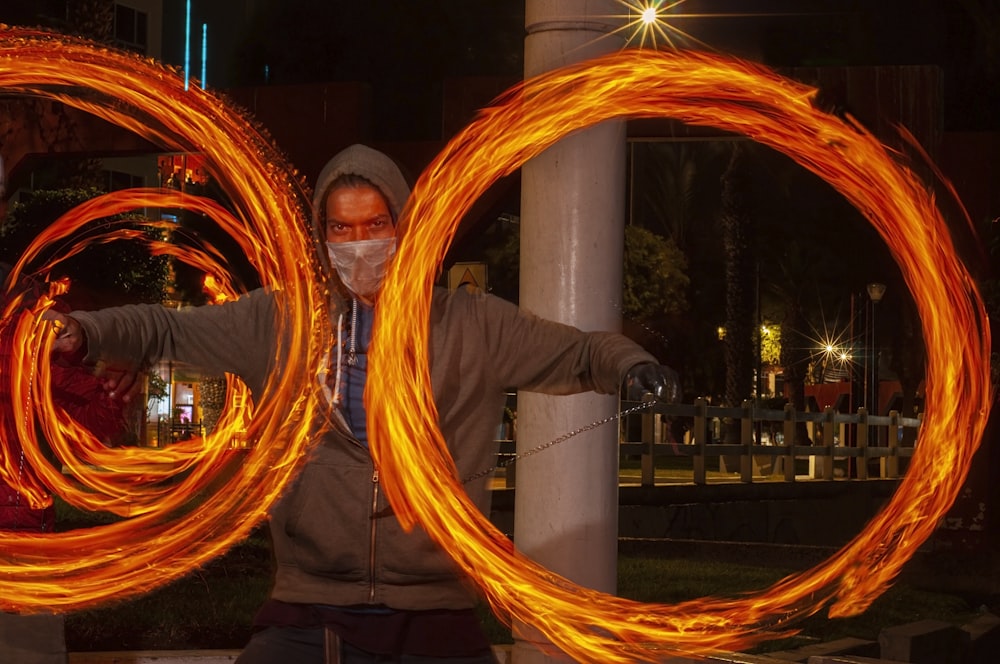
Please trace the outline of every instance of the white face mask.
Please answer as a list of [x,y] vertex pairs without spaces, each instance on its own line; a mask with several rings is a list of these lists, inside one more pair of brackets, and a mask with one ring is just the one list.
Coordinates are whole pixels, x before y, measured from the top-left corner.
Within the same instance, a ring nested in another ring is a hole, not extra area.
[[378,291],[387,269],[388,263],[395,251],[396,244],[395,237],[390,238],[342,242],[326,242],[331,263],[345,287],[355,295],[362,298],[370,298]]

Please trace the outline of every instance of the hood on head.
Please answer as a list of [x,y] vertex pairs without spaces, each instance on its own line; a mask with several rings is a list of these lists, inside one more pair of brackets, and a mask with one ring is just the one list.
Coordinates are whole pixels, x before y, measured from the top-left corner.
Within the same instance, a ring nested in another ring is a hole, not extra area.
[[401,214],[410,193],[410,188],[396,163],[382,152],[361,144],[354,144],[336,154],[322,169],[314,189],[312,220],[314,231],[325,241],[324,227],[325,203],[329,188],[338,177],[348,174],[360,176],[372,182],[381,192],[388,202],[394,223],[398,225]]
[[330,159],[321,171],[314,189],[312,212],[312,234],[317,247],[321,262],[336,285],[333,292],[344,298],[346,293],[327,257],[325,229],[325,205],[330,186],[339,177],[347,174],[360,176],[372,182],[381,192],[387,201],[398,234],[401,230],[400,221],[404,207],[410,194],[410,188],[398,165],[389,157],[382,152],[361,144],[354,144],[339,152]]

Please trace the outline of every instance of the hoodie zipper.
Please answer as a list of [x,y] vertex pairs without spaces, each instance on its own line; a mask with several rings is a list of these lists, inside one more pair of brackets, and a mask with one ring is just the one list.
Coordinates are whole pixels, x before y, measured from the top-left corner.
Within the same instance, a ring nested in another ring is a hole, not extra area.
[[356,298],[352,298],[352,314],[349,347],[347,359],[347,364],[352,367],[357,366],[357,360],[356,337],[358,325],[358,302]]
[[378,509],[379,483],[379,469],[374,468],[372,478],[372,496],[370,526],[370,547],[369,572],[370,576],[369,603],[373,604],[375,600],[376,584],[376,576],[375,572],[376,560],[376,525],[377,521],[376,516]]

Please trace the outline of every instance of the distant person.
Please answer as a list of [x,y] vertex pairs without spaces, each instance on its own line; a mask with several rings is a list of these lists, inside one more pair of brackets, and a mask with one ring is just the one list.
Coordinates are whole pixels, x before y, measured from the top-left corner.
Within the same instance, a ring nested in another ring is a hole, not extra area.
[[[363,395],[373,320],[380,287],[398,236],[419,221],[400,217],[410,190],[394,161],[369,147],[354,145],[334,156],[319,175],[313,209],[313,234],[329,260],[336,341],[329,354],[325,386],[333,421],[297,479],[271,511],[270,524],[277,569],[271,596],[255,618],[258,630],[237,660],[240,664],[301,664],[386,662],[474,664],[496,661],[473,609],[478,600],[451,560],[420,528],[405,533],[387,502],[370,454]],[[495,297],[466,290],[434,290],[431,317],[431,378],[439,425],[462,477],[471,476],[492,464],[497,450],[494,435],[504,412],[507,390],[515,388],[557,394],[596,391],[614,395],[626,380],[666,401],[677,398],[676,375],[622,335],[581,330],[539,318]],[[170,359],[241,376],[258,398],[269,375],[294,358],[278,358],[276,293],[258,289],[233,302],[179,311],[158,306],[138,305],[58,316],[66,327],[56,342],[57,351],[72,353],[86,347],[88,361],[107,356],[151,363],[166,349]],[[485,512],[489,505],[489,478],[483,477],[465,486],[472,500]]]
[[[34,471],[27,459],[15,426],[12,396],[9,391],[10,379],[13,375],[14,322],[13,318],[0,322],[0,452],[15,470],[6,482],[0,479],[0,530],[15,533],[52,533],[56,525],[54,505],[33,505],[24,491],[23,486],[35,483]],[[123,382],[123,374],[101,377],[95,376],[91,369],[78,363],[54,362],[52,368],[52,396],[55,403],[106,444],[119,439],[124,431],[126,402],[133,397],[135,384],[130,374]],[[63,664],[67,661],[64,620],[62,614],[43,614],[21,615],[0,612],[0,661],[21,664]],[[9,297],[24,296],[23,307],[30,306],[42,293],[40,285],[28,279],[10,285],[11,266],[0,262],[0,311],[7,306]],[[108,387],[121,390],[115,398],[108,394]]]

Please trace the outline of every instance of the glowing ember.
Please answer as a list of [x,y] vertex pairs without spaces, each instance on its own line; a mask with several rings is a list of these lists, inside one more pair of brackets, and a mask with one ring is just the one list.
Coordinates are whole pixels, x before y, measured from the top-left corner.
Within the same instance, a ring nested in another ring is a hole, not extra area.
[[[281,284],[282,330],[290,355],[316,360],[299,363],[269,382],[250,421],[245,409],[227,408],[211,436],[158,449],[107,449],[50,402],[48,359],[53,329],[30,313],[17,313],[17,300],[6,306],[1,324],[16,330],[14,369],[2,378],[11,382],[14,422],[2,421],[2,440],[18,435],[31,466],[29,473],[8,467],[9,455],[2,455],[2,476],[39,506],[50,501],[44,485],[74,505],[129,517],[106,526],[55,534],[0,532],[0,609],[22,611],[75,609],[147,591],[198,567],[244,537],[258,524],[296,469],[310,439],[316,394],[310,389],[330,341],[324,292],[318,285],[302,202],[308,199],[289,168],[258,129],[221,100],[200,89],[184,90],[183,79],[172,71],[137,57],[66,37],[0,27],[0,87],[6,92],[57,100],[112,122],[172,151],[203,153],[214,180],[232,202],[230,211],[212,201],[168,191],[132,190],[101,196],[71,211],[38,236],[14,270],[44,278],[54,264],[93,242],[149,238],[123,229],[106,228],[102,237],[73,234],[90,220],[144,207],[179,207],[205,215],[236,239],[265,284]],[[151,252],[172,255],[208,272],[206,286],[217,300],[235,296],[222,257],[210,247],[183,246],[152,242]],[[42,427],[59,463],[54,467],[40,454],[35,425]],[[245,387],[229,376],[230,402],[245,403]],[[65,249],[47,264],[37,264],[39,251],[54,245]],[[244,452],[231,449],[248,441],[263,441]],[[194,501],[214,480],[215,493]]]
[[[393,384],[394,390],[368,390],[369,432],[396,513],[408,524],[418,520],[480,586],[498,614],[533,625],[561,649],[578,661],[619,662],[661,658],[667,652],[704,652],[714,649],[741,649],[789,628],[790,621],[829,606],[831,617],[859,613],[892,583],[900,568],[933,531],[960,489],[985,425],[989,399],[988,352],[990,341],[985,312],[975,285],[956,256],[944,222],[930,194],[911,171],[897,163],[871,134],[813,107],[814,90],[753,65],[707,54],[632,50],[546,74],[511,91],[452,140],[420,176],[407,213],[416,222],[400,244],[397,258],[384,286],[383,303],[406,302],[407,307],[379,307],[371,355],[372,385]],[[488,187],[567,134],[602,121],[620,117],[667,116],[744,135],[784,153],[832,185],[865,214],[890,247],[917,302],[928,352],[926,410],[920,438],[907,474],[890,503],[850,544],[816,568],[790,577],[756,595],[730,599],[702,599],[669,606],[640,604],[580,588],[519,555],[504,537],[467,501],[436,425],[426,357],[430,294],[439,264],[463,215]]]

